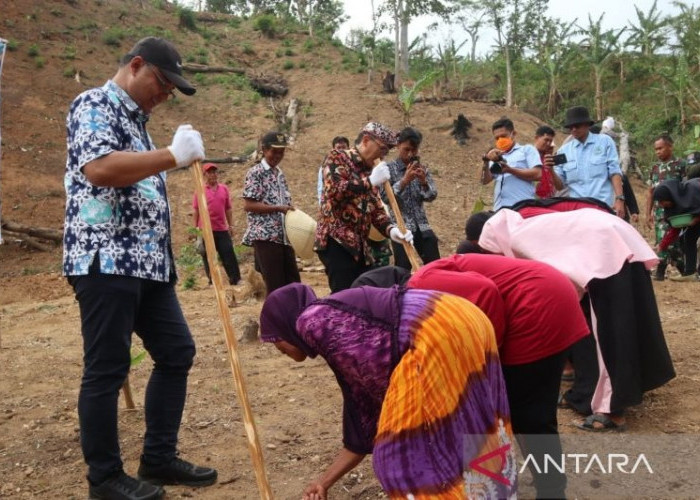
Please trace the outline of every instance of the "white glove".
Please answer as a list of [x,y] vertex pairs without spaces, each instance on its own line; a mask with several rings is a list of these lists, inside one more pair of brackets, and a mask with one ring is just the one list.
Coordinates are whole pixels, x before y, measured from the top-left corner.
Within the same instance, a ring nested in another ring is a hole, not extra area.
[[388,166],[386,162],[381,162],[375,166],[370,175],[369,180],[372,185],[376,187],[382,185],[386,181],[390,180],[390,171]]
[[167,148],[175,159],[177,168],[191,165],[194,161],[204,159],[205,153],[202,139],[200,133],[188,124],[179,126],[173,137],[171,145]]
[[403,244],[405,242],[409,244],[413,244],[413,235],[411,231],[407,229],[405,233],[402,234],[398,227],[392,227],[389,235],[391,240],[399,244]]

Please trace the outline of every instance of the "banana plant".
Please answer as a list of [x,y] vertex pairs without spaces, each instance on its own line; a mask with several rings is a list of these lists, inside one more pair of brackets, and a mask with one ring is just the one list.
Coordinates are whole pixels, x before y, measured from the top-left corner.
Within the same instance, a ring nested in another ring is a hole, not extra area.
[[439,69],[425,74],[416,81],[410,86],[403,83],[398,93],[398,99],[402,107],[404,123],[407,126],[411,126],[410,115],[412,108],[415,103],[418,93],[423,89],[433,84],[440,75]]

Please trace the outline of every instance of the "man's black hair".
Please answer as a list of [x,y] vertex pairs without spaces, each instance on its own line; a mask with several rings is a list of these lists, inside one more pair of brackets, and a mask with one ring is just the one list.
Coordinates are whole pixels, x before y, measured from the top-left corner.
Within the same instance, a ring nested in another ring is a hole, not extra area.
[[418,130],[411,127],[406,127],[399,133],[398,140],[399,144],[406,141],[410,142],[413,147],[419,147],[422,141],[422,134]]
[[674,142],[673,138],[667,133],[663,133],[661,134],[655,138],[654,142],[659,141],[657,140],[662,140],[667,144],[673,146]]
[[341,142],[345,142],[349,147],[350,142],[347,137],[343,136],[338,136],[334,137],[331,143],[331,146],[334,147],[336,143]]
[[540,137],[544,135],[548,135],[555,136],[555,132],[553,128],[547,125],[542,125],[536,129],[535,136],[536,137]]
[[465,234],[468,241],[478,241],[484,226],[488,219],[493,216],[493,212],[483,211],[472,214],[467,220],[465,227]]
[[492,131],[503,127],[510,132],[514,131],[514,124],[512,120],[506,117],[503,117],[493,123],[492,127]]

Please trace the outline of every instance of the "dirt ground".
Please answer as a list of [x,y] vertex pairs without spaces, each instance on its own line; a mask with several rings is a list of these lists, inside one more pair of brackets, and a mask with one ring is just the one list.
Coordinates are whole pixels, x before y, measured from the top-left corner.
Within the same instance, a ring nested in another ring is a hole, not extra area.
[[[54,271],[34,274],[2,277],[2,296],[0,300],[0,364],[2,368],[0,414],[0,496],[23,498],[85,498],[85,467],[80,453],[76,405],[81,368],[81,348],[78,308],[63,278]],[[264,453],[269,479],[277,498],[298,499],[305,484],[322,471],[340,445],[341,397],[332,373],[320,359],[297,364],[279,354],[273,346],[241,342],[239,351]],[[189,392],[180,437],[180,449],[187,458],[216,467],[221,475],[218,484],[200,491],[182,487],[168,487],[169,498],[195,497],[213,499],[256,498],[256,484],[250,461],[242,420],[213,291],[201,273],[195,289],[179,292],[183,308],[196,340],[198,353],[189,381]],[[664,434],[699,434],[700,408],[697,396],[700,380],[697,356],[699,344],[696,318],[700,309],[695,301],[700,283],[654,283],[662,319],[678,376],[666,386],[647,394],[643,404],[627,412],[628,432],[645,435]],[[143,429],[142,397],[151,362],[146,361],[133,368],[130,380],[138,409],[120,412],[121,445],[127,471],[136,472]],[[368,459],[330,491],[334,499],[361,499],[382,497]],[[259,314],[260,302],[248,297],[246,284],[235,288],[239,304],[231,310],[235,330]],[[322,295],[328,292],[323,273],[303,272],[302,279]],[[563,433],[580,432],[572,424],[578,418],[572,411],[560,410],[560,428]],[[5,246],[1,249],[4,263],[10,247]],[[135,350],[141,349],[139,340],[135,338]]]
[[[85,498],[85,471],[78,440],[77,399],[81,368],[81,342],[77,304],[61,273],[61,249],[43,253],[25,248],[16,236],[7,236],[0,254],[0,498]],[[35,226],[62,228],[64,204],[62,182],[65,157],[63,122],[71,98],[88,86],[98,85],[113,74],[116,59],[135,39],[118,48],[106,47],[83,26],[77,34],[69,29],[94,18],[99,30],[136,20],[143,25],[153,22],[172,30],[184,53],[196,50],[202,39],[177,30],[176,21],[161,11],[130,9],[136,2],[26,1],[2,5],[6,31],[1,36],[21,42],[20,49],[7,55],[3,77],[2,170],[3,218]],[[181,99],[156,110],[149,126],[157,144],[167,144],[178,123],[188,121],[202,131],[209,156],[236,155],[274,125],[274,110],[284,109],[290,97],[302,99],[301,129],[281,166],[289,181],[295,205],[310,214],[315,214],[316,172],[332,137],[341,133],[353,139],[366,120],[378,120],[398,129],[404,124],[395,96],[382,94],[379,79],[367,84],[367,75],[325,70],[317,60],[339,62],[340,56],[328,48],[307,55],[297,48],[297,69],[284,74],[291,88],[288,98],[231,104],[231,90],[215,84],[201,85],[195,99]],[[274,347],[241,342],[240,355],[264,453],[268,476],[277,499],[297,499],[306,484],[323,470],[340,446],[341,396],[331,372],[320,359],[297,364],[279,354]],[[256,484],[213,291],[199,269],[195,289],[177,290],[199,352],[190,376],[188,397],[180,437],[180,448],[184,457],[219,469],[219,483],[206,489],[168,488],[169,498],[257,498]],[[410,120],[425,134],[422,156],[433,172],[440,195],[427,212],[441,240],[442,255],[449,255],[463,236],[464,222],[476,199],[489,201],[492,187],[480,188],[477,182],[480,156],[491,143],[490,123],[506,113],[515,120],[521,142],[529,142],[540,120],[529,115],[485,102],[450,101],[415,104]],[[700,331],[698,323],[700,283],[654,282],[666,336],[678,375],[671,383],[646,395],[644,403],[627,414],[629,434],[700,434]],[[233,58],[249,69],[277,71],[282,63],[271,55],[282,43],[226,28],[220,38],[209,42],[210,64],[222,64]],[[142,398],[151,363],[147,360],[133,368],[130,380],[138,409],[120,412],[120,437],[127,472],[136,472],[143,432]],[[187,243],[187,228],[191,223],[192,175],[186,170],[168,174],[175,251],[178,255]],[[332,499],[376,499],[383,496],[368,459],[331,490]],[[239,304],[231,309],[235,330],[258,315],[262,303],[249,297],[245,283],[235,291]],[[448,130],[459,112],[472,120],[471,138],[465,146],[457,145]],[[222,181],[229,184],[233,197],[239,196],[247,165],[222,165]],[[82,84],[62,76],[66,44],[75,45],[78,56],[70,61],[83,72]],[[328,290],[323,273],[304,271],[301,278],[323,296]],[[571,411],[560,410],[560,428],[563,433],[580,432],[571,424],[577,417]],[[35,43],[47,62],[38,70],[26,48]],[[237,197],[234,201],[237,240],[246,226]],[[253,55],[240,51],[241,40],[250,40],[256,50]],[[643,207],[644,187],[636,178],[633,182]]]

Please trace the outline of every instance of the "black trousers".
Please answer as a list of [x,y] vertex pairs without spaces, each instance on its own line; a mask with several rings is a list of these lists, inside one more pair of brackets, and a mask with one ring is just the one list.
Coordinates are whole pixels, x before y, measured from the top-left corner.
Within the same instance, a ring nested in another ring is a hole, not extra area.
[[291,246],[273,242],[260,240],[253,241],[256,264],[259,268],[266,286],[267,295],[278,288],[294,282],[300,282],[301,280],[297,266],[295,253]]
[[[570,359],[575,371],[575,377],[571,388],[564,393],[565,401],[583,416],[592,414],[591,400],[598,382],[599,368],[595,336],[591,333],[578,341],[570,349]],[[590,331],[593,331],[590,307],[590,296],[585,293],[580,302],[580,306],[585,317]]]
[[165,463],[175,457],[179,429],[186,396],[187,377],[195,354],[195,345],[177,299],[174,284],[129,277],[101,274],[94,270],[88,276],[74,276],[69,278],[80,307],[84,367],[78,402],[81,445],[85,460],[88,465],[88,480],[97,485],[122,468],[117,421],[119,392],[129,371],[131,359],[131,336],[133,331],[140,337],[154,364],[145,393],[145,432],[142,459],[153,464]]
[[[562,453],[561,443],[558,432],[557,407],[561,377],[567,354],[566,350],[540,360],[520,365],[502,365],[511,414],[511,422],[523,455],[531,454],[539,465],[540,470],[544,470],[544,454],[559,459]],[[534,466],[529,466],[533,476],[538,498],[565,498],[566,475],[555,470],[550,470],[546,473],[538,473]]]
[[[612,393],[609,403],[610,413],[619,414],[628,407],[640,404],[645,392],[663,385],[674,377],[675,373],[668,348],[666,344],[650,277],[642,262],[625,263],[618,273],[603,279],[593,279],[588,284],[588,296],[595,312],[598,342],[591,335],[574,345],[571,352],[575,371],[575,380],[571,389],[563,395],[568,403],[583,414],[597,409],[590,407],[600,373],[597,345],[609,377]],[[589,304],[584,309],[590,327]]]
[[[432,231],[422,232],[418,230],[412,234],[414,238],[413,245],[425,265],[440,258],[438,243],[438,239]],[[411,270],[411,265],[407,255],[402,244],[392,241],[391,243],[394,256],[394,264],[407,270]]]
[[700,235],[700,224],[686,228],[681,237],[680,240],[683,251],[685,264],[683,275],[688,275],[698,273],[697,264],[697,242]]
[[[235,253],[230,235],[228,231],[213,231],[213,234],[216,250],[221,260],[229,280],[229,284],[236,285],[240,281],[241,277],[239,266]],[[206,249],[202,253],[205,272],[210,284],[212,281],[206,253]]]
[[358,261],[334,239],[330,238],[329,239],[325,250],[317,252],[320,259],[324,265],[331,293],[333,293],[350,288],[353,282],[362,274],[373,267],[366,265],[363,258]]

